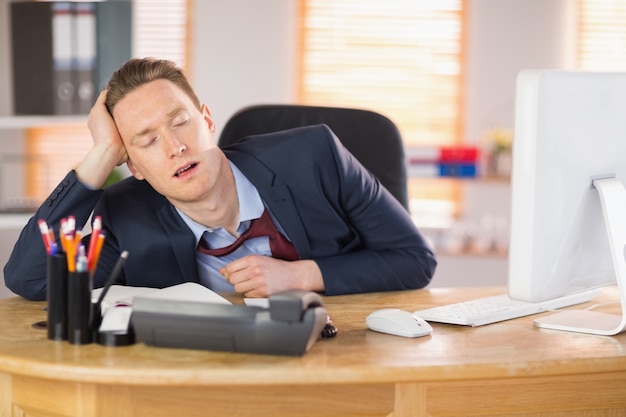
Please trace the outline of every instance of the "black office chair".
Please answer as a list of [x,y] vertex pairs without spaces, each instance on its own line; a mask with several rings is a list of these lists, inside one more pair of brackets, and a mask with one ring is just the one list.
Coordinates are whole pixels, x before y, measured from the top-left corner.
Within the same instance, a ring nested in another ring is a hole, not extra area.
[[400,134],[394,123],[386,117],[373,111],[349,108],[294,105],[256,105],[244,108],[233,115],[227,122],[218,140],[218,147],[224,147],[250,135],[268,133],[297,127],[324,123],[330,127],[344,145],[366,168],[372,172],[395,198],[408,210],[408,191],[404,149]]

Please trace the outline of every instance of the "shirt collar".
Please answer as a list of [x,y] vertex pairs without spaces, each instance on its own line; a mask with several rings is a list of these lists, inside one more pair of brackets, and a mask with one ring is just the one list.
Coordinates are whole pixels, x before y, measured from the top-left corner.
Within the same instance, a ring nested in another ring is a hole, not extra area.
[[[263,202],[257,189],[233,163],[229,161],[230,166],[233,173],[239,202],[239,228],[243,223],[260,217],[265,209]],[[212,232],[217,229],[211,228],[196,222],[176,207],[178,213],[194,234],[197,245],[205,231]]]

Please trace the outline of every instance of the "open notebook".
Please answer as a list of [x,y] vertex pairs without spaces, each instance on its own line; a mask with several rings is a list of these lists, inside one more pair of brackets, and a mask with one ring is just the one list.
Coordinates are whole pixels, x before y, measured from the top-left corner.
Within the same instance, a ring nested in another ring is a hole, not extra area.
[[[101,312],[103,316],[100,331],[125,331],[128,327],[132,310],[132,304],[135,297],[169,300],[212,303],[227,304],[232,304],[228,300],[211,290],[197,283],[191,282],[184,283],[160,289],[147,287],[136,287],[116,285],[111,286],[103,300],[101,306]],[[100,295],[102,288],[92,290],[92,303],[96,303]]]

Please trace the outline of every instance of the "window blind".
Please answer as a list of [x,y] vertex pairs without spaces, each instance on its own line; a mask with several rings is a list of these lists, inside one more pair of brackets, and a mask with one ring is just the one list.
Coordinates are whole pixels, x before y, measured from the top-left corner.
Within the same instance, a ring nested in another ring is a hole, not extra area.
[[[389,0],[385,1],[349,0],[302,0],[300,5],[301,15],[301,28],[298,94],[299,101],[305,104],[365,108],[379,112],[390,118],[399,128],[406,147],[426,145],[451,145],[461,142],[462,114],[462,66],[464,50],[464,0]],[[418,225],[448,226],[459,213],[460,191],[458,181],[440,180],[409,179],[410,209]]]
[[299,98],[301,102],[310,104],[365,107],[381,112],[391,118],[398,126],[407,145],[438,144],[449,144],[458,142],[461,123],[460,117],[463,43],[463,0],[391,0],[385,1],[345,0],[303,0],[302,5],[301,75]]
[[154,57],[171,60],[184,68],[187,60],[187,29],[188,25],[187,0],[133,0],[134,24],[133,52],[135,57]]
[[578,65],[580,69],[592,71],[626,71],[626,3],[622,0],[579,0],[579,30],[578,53]]

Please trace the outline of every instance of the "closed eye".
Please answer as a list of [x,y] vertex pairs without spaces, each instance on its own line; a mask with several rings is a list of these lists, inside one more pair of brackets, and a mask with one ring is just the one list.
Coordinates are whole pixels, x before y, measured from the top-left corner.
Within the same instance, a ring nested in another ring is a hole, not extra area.
[[153,144],[157,141],[157,137],[156,136],[154,137],[147,137],[146,139],[142,140],[141,147],[144,148],[151,146]]
[[186,125],[189,121],[190,119],[187,117],[183,118],[177,119],[173,121],[173,126],[174,128],[179,127]]

